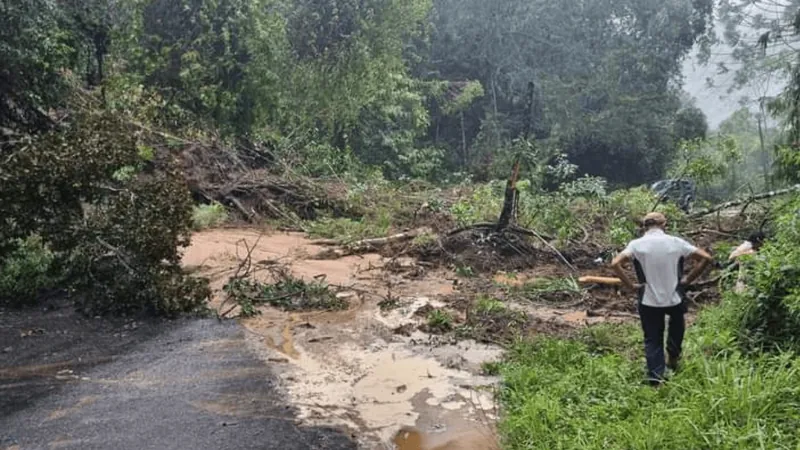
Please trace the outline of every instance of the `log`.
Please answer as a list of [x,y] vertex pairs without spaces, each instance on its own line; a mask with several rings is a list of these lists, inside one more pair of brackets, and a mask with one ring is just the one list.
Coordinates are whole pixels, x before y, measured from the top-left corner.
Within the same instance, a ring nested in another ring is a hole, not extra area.
[[800,183],[789,188],[756,194],[749,197],[731,201],[698,211],[689,215],[689,218],[698,218],[706,216],[728,208],[748,204],[755,201],[771,198],[796,192],[800,192]]
[[622,281],[618,278],[614,277],[587,276],[586,276],[578,278],[579,283],[584,284],[600,284],[605,285],[618,286],[622,285]]
[[[598,284],[612,286],[621,286],[622,282],[619,278],[613,277],[587,276],[583,276],[578,279],[579,283],[584,284]],[[705,289],[713,286],[719,282],[720,278],[719,276],[714,278],[700,282],[697,282],[687,286],[686,291],[696,291]]]
[[415,238],[431,230],[428,229],[418,229],[380,238],[371,238],[358,241],[351,245],[358,248],[363,247],[379,247],[393,243],[407,241]]
[[[348,247],[359,249],[363,249],[379,247],[394,243],[407,241],[416,238],[422,234],[431,232],[431,230],[426,228],[422,228],[392,235],[386,237],[365,239],[351,243]],[[319,239],[311,242],[312,245],[325,246],[337,246],[342,243],[334,239]]]

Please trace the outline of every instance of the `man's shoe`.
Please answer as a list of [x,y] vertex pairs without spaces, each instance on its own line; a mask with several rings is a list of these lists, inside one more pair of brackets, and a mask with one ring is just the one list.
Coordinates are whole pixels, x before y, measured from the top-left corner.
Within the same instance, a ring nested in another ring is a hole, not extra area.
[[673,357],[669,355],[667,355],[666,361],[666,365],[671,371],[676,372],[678,371],[679,367],[680,358],[678,357]]

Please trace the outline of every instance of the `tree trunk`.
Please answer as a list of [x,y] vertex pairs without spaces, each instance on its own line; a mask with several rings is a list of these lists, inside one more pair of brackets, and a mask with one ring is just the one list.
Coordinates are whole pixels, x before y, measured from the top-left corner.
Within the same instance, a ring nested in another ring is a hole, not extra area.
[[463,163],[464,169],[468,167],[469,162],[467,150],[466,134],[465,129],[464,113],[463,110],[460,114],[460,120],[462,140],[462,153]]
[[528,140],[531,130],[533,119],[533,107],[535,92],[535,85],[533,81],[528,82],[528,95],[525,114],[525,124],[523,134],[523,139]]
[[[771,183],[768,164],[768,155],[765,148],[765,142],[763,129],[762,124],[762,120],[763,114],[758,115],[758,128],[760,143],[761,152],[760,157],[762,168],[763,175],[764,179],[764,188],[768,190],[772,188]],[[761,107],[763,112],[763,101]]]

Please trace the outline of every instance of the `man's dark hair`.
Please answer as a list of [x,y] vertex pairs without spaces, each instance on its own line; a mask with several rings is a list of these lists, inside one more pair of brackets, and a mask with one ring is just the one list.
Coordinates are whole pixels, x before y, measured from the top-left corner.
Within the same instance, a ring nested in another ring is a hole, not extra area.
[[766,238],[766,236],[764,232],[759,230],[759,231],[752,232],[748,237],[747,240],[753,244],[754,245],[759,245],[763,243]]

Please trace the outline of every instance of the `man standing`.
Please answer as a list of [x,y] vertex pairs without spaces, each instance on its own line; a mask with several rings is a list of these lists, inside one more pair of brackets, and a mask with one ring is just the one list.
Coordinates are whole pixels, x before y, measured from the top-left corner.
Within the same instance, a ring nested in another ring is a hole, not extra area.
[[[638,293],[638,309],[644,335],[645,349],[649,382],[655,386],[663,381],[666,367],[676,371],[681,352],[685,328],[684,314],[687,310],[684,288],[698,277],[713,259],[709,254],[680,238],[666,234],[666,217],[660,213],[650,213],[642,220],[645,231],[644,236],[629,243],[626,249],[613,259],[611,266],[626,287]],[[622,265],[629,260],[633,262],[638,284],[633,284],[622,269]],[[681,279],[686,258],[693,258],[698,262],[689,275]],[[667,359],[665,363],[664,342],[665,320],[666,315],[670,317],[667,341]]]

